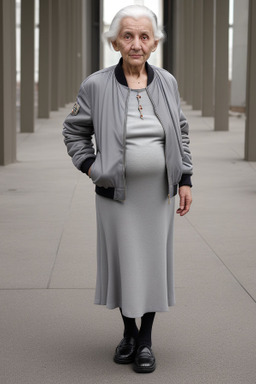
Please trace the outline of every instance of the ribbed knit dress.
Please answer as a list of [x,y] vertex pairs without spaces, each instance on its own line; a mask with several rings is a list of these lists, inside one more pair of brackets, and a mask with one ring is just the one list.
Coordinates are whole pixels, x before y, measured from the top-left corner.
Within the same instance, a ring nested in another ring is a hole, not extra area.
[[[130,90],[126,130],[125,174],[126,180],[126,199],[122,202],[96,195],[97,233],[97,277],[95,297],[95,304],[106,305],[110,310],[120,306],[125,316],[133,318],[139,317],[148,312],[164,312],[175,303],[174,292],[173,263],[173,239],[174,197],[168,203],[167,180],[164,146],[165,136],[163,128],[155,114],[146,89]],[[138,105],[141,105],[143,109],[139,112]]]

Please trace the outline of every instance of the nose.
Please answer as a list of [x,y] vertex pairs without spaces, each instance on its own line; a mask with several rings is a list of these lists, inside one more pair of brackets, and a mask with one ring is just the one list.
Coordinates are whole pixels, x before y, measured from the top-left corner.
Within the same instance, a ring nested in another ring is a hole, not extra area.
[[140,38],[137,36],[135,36],[133,40],[132,49],[136,50],[136,51],[141,49],[141,45]]

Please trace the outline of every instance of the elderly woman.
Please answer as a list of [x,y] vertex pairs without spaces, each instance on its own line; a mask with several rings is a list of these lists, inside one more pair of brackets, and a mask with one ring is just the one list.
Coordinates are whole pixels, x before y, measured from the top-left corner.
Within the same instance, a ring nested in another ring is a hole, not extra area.
[[[164,36],[157,24],[157,19],[154,13],[145,6],[127,6],[118,12],[105,36],[115,51],[119,51],[122,57],[117,65],[96,72],[83,81],[75,104],[71,113],[65,120],[63,133],[68,152],[77,168],[90,177],[96,188],[97,240],[97,277],[95,299],[95,304],[105,305],[110,309],[119,308],[124,325],[123,338],[115,350],[114,361],[120,364],[133,363],[134,372],[144,373],[154,371],[156,365],[152,347],[151,335],[155,312],[164,312],[175,303],[173,272],[173,225],[176,193],[179,192],[180,202],[177,212],[181,217],[189,211],[191,203],[191,183],[192,165],[189,147],[188,124],[181,110],[177,83],[173,76],[166,70],[149,65],[147,61],[151,53],[155,51],[159,42]],[[136,323],[136,318],[141,318],[140,329]],[[92,139],[94,135],[96,152]]]

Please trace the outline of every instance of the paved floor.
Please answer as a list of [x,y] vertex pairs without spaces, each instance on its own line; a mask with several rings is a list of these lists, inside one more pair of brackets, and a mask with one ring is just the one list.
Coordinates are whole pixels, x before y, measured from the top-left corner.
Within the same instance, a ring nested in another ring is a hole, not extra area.
[[213,119],[200,117],[200,113],[184,105],[184,110],[190,122],[193,157],[195,166],[192,210],[185,218],[176,217],[175,242],[176,287],[177,305],[167,313],[157,315],[153,336],[154,351],[157,359],[157,369],[152,375],[138,375],[133,372],[131,366],[119,366],[112,362],[113,351],[121,336],[122,327],[118,310],[111,311],[93,304],[96,266],[95,247],[95,229],[94,190],[90,180],[75,169],[66,153],[61,134],[62,122],[70,108],[63,109],[52,114],[50,120],[38,120],[35,134],[18,134],[18,162],[0,169],[0,384],[103,384],[108,383],[207,384],[256,384],[256,376],[256,163],[243,162],[244,117],[230,116],[230,132],[213,132]]

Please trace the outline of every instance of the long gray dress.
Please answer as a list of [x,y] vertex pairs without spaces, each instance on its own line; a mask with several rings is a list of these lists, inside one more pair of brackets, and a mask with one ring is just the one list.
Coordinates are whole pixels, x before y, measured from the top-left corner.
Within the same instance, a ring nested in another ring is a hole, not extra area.
[[[97,231],[97,278],[95,298],[95,304],[105,305],[110,309],[121,307],[124,315],[131,318],[139,317],[148,312],[168,311],[168,307],[174,305],[173,252],[173,237],[174,197],[168,204],[167,180],[164,149],[164,131],[154,112],[152,105],[145,89],[141,90],[131,90],[129,100],[127,122],[126,149],[126,199],[123,203],[96,195]],[[142,97],[138,100],[142,107],[143,120],[139,115],[137,93]]]

